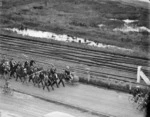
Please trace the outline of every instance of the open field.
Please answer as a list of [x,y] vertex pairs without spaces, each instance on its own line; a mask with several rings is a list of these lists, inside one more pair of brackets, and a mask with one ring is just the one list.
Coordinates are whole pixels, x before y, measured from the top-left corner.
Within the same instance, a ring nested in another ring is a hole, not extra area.
[[71,35],[106,44],[114,45],[126,48],[130,48],[140,53],[144,52],[145,53],[149,53],[149,33],[146,31],[136,32],[132,32],[124,33],[119,31],[115,31],[112,29],[118,28],[122,28],[126,22],[122,21],[127,19],[134,20],[138,20],[138,21],[130,24],[130,26],[142,26],[150,28],[149,21],[150,13],[148,9],[150,7],[145,3],[140,3],[135,1],[130,5],[128,5],[128,0],[125,4],[119,1],[103,0],[72,0],[74,1],[68,0],[28,0],[5,0],[3,2],[2,9],[1,28],[8,27],[18,27],[22,24],[28,28],[46,31],[50,31],[59,34],[66,34]]

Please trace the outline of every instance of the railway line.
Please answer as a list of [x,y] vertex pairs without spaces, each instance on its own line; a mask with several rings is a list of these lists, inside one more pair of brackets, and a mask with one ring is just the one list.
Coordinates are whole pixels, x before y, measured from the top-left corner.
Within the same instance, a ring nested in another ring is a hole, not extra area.
[[[133,77],[129,77],[120,75],[110,74],[112,73],[106,73],[98,71],[98,72],[91,69],[90,71],[90,75],[93,76],[97,76],[95,78],[99,79],[99,77],[107,78],[116,80],[121,81],[135,83],[135,80],[137,80]],[[72,69],[78,73],[87,74],[87,71],[85,69],[81,68],[77,67],[79,68],[74,68]],[[51,66],[51,63],[44,62],[41,60],[36,60],[36,62],[40,63],[38,64],[43,64],[49,66]],[[15,58],[16,56],[4,54],[5,53],[0,53],[1,55],[5,55],[10,58],[13,58],[11,57]],[[62,66],[58,66],[58,67],[60,71],[64,69],[63,68]],[[24,59],[21,57],[19,57],[19,59]]]
[[[42,51],[42,50],[46,52],[49,51],[49,55],[51,54],[60,55],[60,57],[64,55],[65,54],[67,56],[72,56],[76,58],[80,58],[96,61],[98,63],[112,63],[118,64],[122,63],[124,64],[140,65],[145,66],[149,66],[149,64],[146,64],[150,61],[148,59],[138,58],[133,57],[129,56],[128,57],[124,55],[113,54],[99,51],[94,51],[81,48],[76,47],[64,46],[60,44],[47,43],[47,42],[35,40],[19,38],[16,38],[8,36],[0,36],[2,44],[4,42],[6,44],[10,46],[17,46],[21,48],[26,48],[27,45],[28,49],[33,50],[33,49]],[[17,41],[20,40],[22,41]],[[8,41],[9,39],[9,43]],[[123,65],[125,66],[127,65]]]
[[[137,64],[142,65],[146,65],[147,62],[148,64],[148,60],[146,59],[130,57],[124,57],[123,55],[119,55],[115,54],[107,53],[96,51],[94,51],[86,49],[82,49],[78,47],[65,46],[60,44],[55,44],[51,42],[47,42],[36,40],[23,38],[8,36],[4,35],[0,35],[0,48],[3,50],[10,50],[16,52],[21,52],[32,55],[55,59],[60,60],[67,61],[71,62],[84,64],[90,66],[99,67],[104,66],[102,67],[107,67],[121,71],[126,71],[134,73],[138,70],[137,69],[136,67],[133,67],[137,65]],[[135,78],[106,73],[99,72],[93,71],[91,69],[90,73],[94,76],[101,77],[108,77],[112,79],[119,80],[126,82],[130,82],[135,83]],[[85,70],[77,68],[79,69],[76,71],[80,72],[85,73]],[[132,64],[132,66],[129,65]],[[48,63],[43,63],[46,64]]]

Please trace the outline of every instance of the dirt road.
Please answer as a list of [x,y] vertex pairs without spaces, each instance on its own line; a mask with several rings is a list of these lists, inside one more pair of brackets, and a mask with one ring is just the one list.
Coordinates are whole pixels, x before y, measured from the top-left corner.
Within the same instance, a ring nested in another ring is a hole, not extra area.
[[[73,115],[77,117],[97,117],[90,114],[84,113],[80,111],[74,109],[68,108],[65,107],[60,105],[48,102],[35,98],[31,96],[15,92],[13,96],[8,95],[0,94],[0,117],[43,117],[43,115],[44,115],[51,112],[58,111],[66,113]],[[0,92],[2,91],[0,88]]]
[[[13,79],[11,82],[11,87],[16,90],[42,98],[53,101],[53,102],[57,103],[62,103],[67,105],[71,105],[71,107],[75,107],[77,108],[79,107],[90,111],[96,113],[100,113],[103,115],[112,115],[115,117],[127,117],[125,116],[132,117],[143,117],[143,112],[141,112],[135,109],[135,107],[131,104],[129,103],[128,98],[129,94],[127,94],[110,90],[104,89],[99,88],[87,85],[80,84],[75,86],[68,85],[65,87],[60,86],[60,88],[55,88],[55,90],[50,92],[46,91],[48,90],[43,91],[43,90],[33,86],[32,84],[26,85],[19,82],[15,82]],[[0,86],[2,86],[4,82],[2,81],[4,80],[0,80]]]

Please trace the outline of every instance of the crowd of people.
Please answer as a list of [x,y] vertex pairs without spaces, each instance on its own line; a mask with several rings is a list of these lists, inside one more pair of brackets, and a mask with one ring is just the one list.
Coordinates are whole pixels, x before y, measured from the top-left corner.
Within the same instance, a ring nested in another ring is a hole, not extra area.
[[17,82],[20,79],[21,82],[26,83],[32,82],[35,85],[33,86],[38,85],[38,87],[42,86],[44,90],[46,86],[49,92],[50,91],[49,86],[51,86],[54,91],[54,87],[52,87],[56,84],[57,88],[62,83],[63,86],[65,86],[65,81],[67,82],[71,82],[73,79],[73,74],[72,74],[69,66],[66,66],[66,67],[62,73],[57,73],[57,70],[55,66],[53,64],[52,67],[47,69],[48,70],[44,70],[42,67],[40,68],[35,65],[36,64],[35,60],[33,60],[22,62],[18,61],[17,63],[14,59],[7,60],[9,59],[4,58],[3,60],[2,58],[0,65],[0,69],[1,73],[0,73],[6,81],[6,87],[8,84],[8,80],[12,78],[14,78]]

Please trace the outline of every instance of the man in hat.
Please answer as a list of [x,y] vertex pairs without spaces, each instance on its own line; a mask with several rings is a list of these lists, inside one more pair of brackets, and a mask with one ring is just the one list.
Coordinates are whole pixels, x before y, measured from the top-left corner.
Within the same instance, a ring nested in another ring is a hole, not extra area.
[[67,75],[66,79],[68,80],[72,80],[73,78],[71,74],[70,67],[68,66],[66,66],[65,73],[66,77]]

